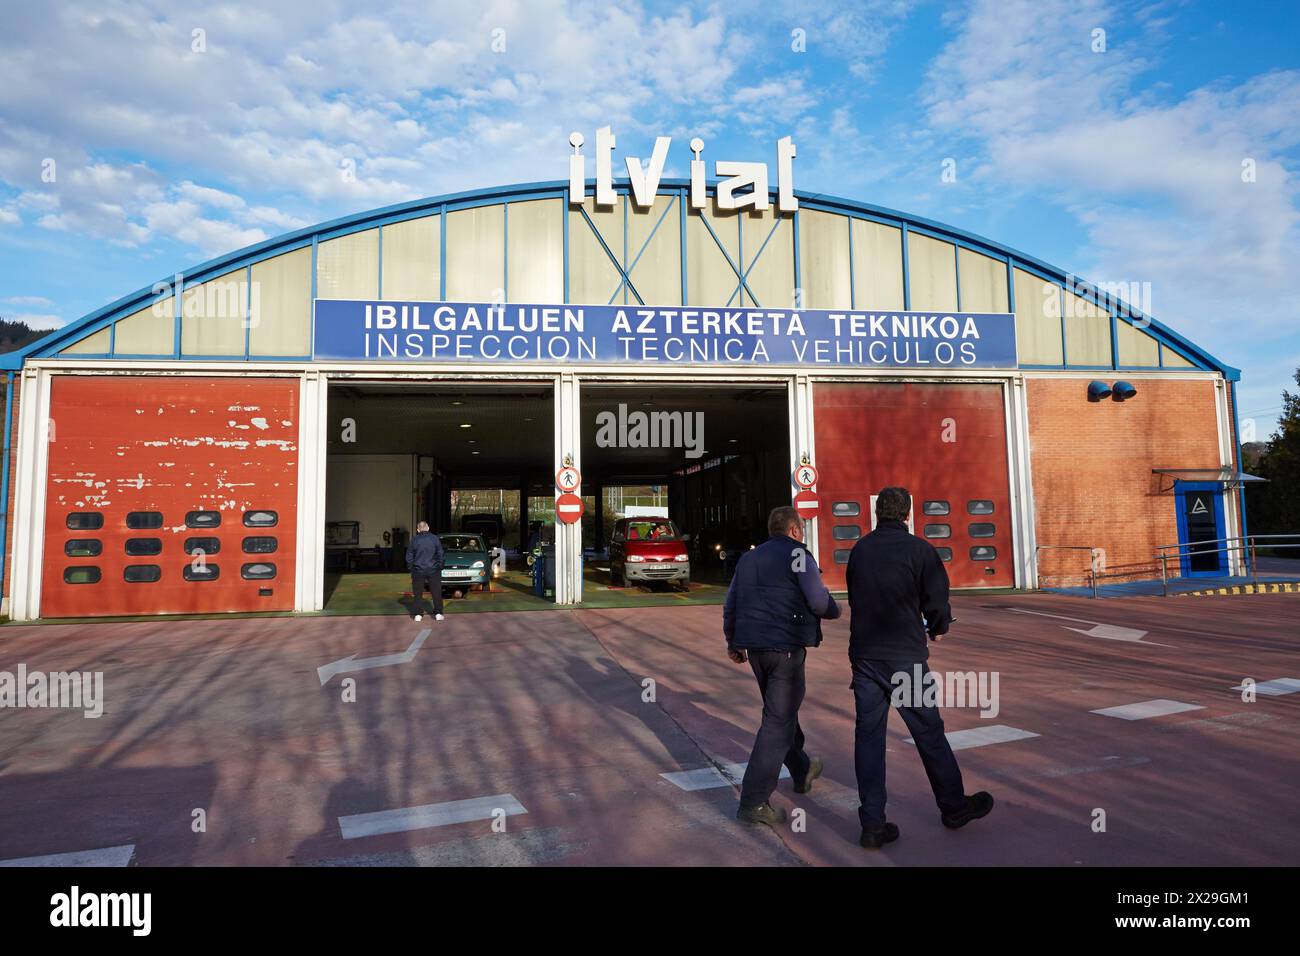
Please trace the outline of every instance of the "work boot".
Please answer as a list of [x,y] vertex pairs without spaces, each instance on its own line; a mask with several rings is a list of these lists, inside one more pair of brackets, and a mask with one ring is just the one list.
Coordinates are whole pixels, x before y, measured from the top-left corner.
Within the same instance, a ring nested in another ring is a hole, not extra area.
[[809,770],[802,780],[798,781],[794,784],[794,792],[802,794],[806,794],[812,789],[813,781],[822,774],[824,764],[822,758],[818,757],[811,757]]
[[981,791],[966,796],[966,804],[964,808],[954,813],[942,813],[941,818],[944,826],[951,829],[958,829],[972,821],[986,816],[991,810],[994,804],[994,800],[989,792]]
[[788,817],[784,809],[772,808],[771,804],[766,802],[754,807],[746,807],[742,805],[738,810],[736,815],[738,820],[748,825],[766,825],[774,827],[784,823]]
[[887,822],[877,827],[863,828],[859,842],[861,847],[874,849],[879,848],[898,839],[900,832],[899,827],[891,822]]

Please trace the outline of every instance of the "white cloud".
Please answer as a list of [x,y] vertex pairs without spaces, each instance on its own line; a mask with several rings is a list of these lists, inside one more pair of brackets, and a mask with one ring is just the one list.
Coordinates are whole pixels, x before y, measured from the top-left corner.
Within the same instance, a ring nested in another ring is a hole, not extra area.
[[[723,11],[654,13],[635,0],[549,0],[427,7],[393,2],[370,4],[364,12],[328,3],[289,0],[269,8],[236,3],[181,17],[161,0],[106,0],[93,9],[32,5],[16,13],[0,45],[0,181],[15,187],[40,226],[134,246],[168,235],[201,249],[311,222],[297,213],[372,207],[442,192],[512,181],[563,178],[568,131],[612,123],[629,150],[674,124],[683,108],[706,121],[716,114],[757,129],[794,122],[819,105],[798,76],[785,85],[741,85],[737,73],[756,43],[743,16],[730,21]],[[191,29],[206,30],[206,53],[191,50]],[[40,181],[45,158],[58,164],[55,183]],[[270,197],[298,200],[302,210],[280,210]],[[185,170],[181,182],[168,182],[174,169]]]
[[[1151,282],[1154,316],[1234,365],[1262,353],[1270,336],[1295,335],[1300,309],[1294,276],[1295,249],[1300,245],[1300,191],[1288,172],[1286,155],[1300,140],[1294,104],[1300,101],[1300,71],[1273,72],[1235,83],[1215,83],[1176,97],[1140,85],[1152,65],[1139,53],[1159,49],[1152,37],[1143,33],[1117,45],[1113,29],[1107,53],[1091,51],[1091,28],[1123,19],[1102,0],[1039,2],[1000,0],[975,3],[958,23],[956,35],[931,65],[928,88],[929,136],[952,150],[969,143],[977,155],[969,182],[990,196],[1045,201],[1070,212],[1079,224],[1080,263],[1059,263],[1095,281]],[[1242,162],[1254,160],[1256,181],[1242,182]]]
[[37,330],[49,330],[61,327],[66,323],[65,319],[57,315],[46,313],[16,313],[0,316],[9,321],[25,323],[28,327]]

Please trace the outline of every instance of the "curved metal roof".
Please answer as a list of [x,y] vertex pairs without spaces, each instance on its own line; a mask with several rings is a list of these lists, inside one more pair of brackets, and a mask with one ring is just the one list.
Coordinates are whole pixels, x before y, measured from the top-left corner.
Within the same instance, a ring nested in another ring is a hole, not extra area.
[[[509,201],[567,197],[568,181],[550,181],[472,190],[396,204],[331,220],[257,243],[207,261],[181,273],[187,287],[247,265],[324,240],[412,218]],[[795,190],[801,207],[872,219],[927,234],[1006,261],[1058,284],[1087,285],[1078,276],[1006,245],[965,230],[888,208],[820,193]],[[175,275],[169,275],[150,285],[120,298],[60,328],[18,350],[0,356],[0,368],[15,370],[21,368],[26,359],[51,356],[80,338],[142,308],[160,295],[154,289],[165,286],[168,295]],[[1126,314],[1139,321],[1146,332],[1193,363],[1198,368],[1217,371],[1233,382],[1240,378],[1239,370],[1226,364],[1176,332],[1120,299],[1109,299]],[[680,194],[689,188],[689,180],[661,180],[660,195]],[[627,194],[627,183],[615,185],[618,193]]]

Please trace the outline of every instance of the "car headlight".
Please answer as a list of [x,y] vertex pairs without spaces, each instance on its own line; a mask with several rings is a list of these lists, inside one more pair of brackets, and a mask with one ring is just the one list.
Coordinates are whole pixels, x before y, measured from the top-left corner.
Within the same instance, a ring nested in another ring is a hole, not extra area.
[[677,562],[684,562],[689,561],[689,555],[684,553],[675,556],[674,560]]
[[485,565],[484,561],[480,560],[474,562],[471,566],[472,569],[482,569]]
[[625,560],[630,563],[640,563],[645,561],[644,557],[640,555],[628,555]]

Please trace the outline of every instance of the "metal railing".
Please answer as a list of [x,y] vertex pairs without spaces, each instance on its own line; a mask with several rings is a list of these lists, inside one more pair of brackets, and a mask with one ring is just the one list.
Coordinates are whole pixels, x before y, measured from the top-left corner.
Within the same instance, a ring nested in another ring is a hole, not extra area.
[[[1162,596],[1168,596],[1168,562],[1171,557],[1183,558],[1209,554],[1238,553],[1247,561],[1253,584],[1258,585],[1258,574],[1257,551],[1260,542],[1265,547],[1276,550],[1294,548],[1300,548],[1300,534],[1274,534],[1230,537],[1160,546],[1156,549],[1156,558],[1161,563],[1162,583]],[[1204,545],[1223,545],[1220,547],[1208,548]]]
[[1090,555],[1088,574],[1093,599],[1098,596],[1097,587],[1097,556],[1104,549],[1088,546],[1068,546],[1038,545],[1035,549],[1035,567],[1037,567],[1038,552],[1045,550],[1056,550],[1087,551]]

